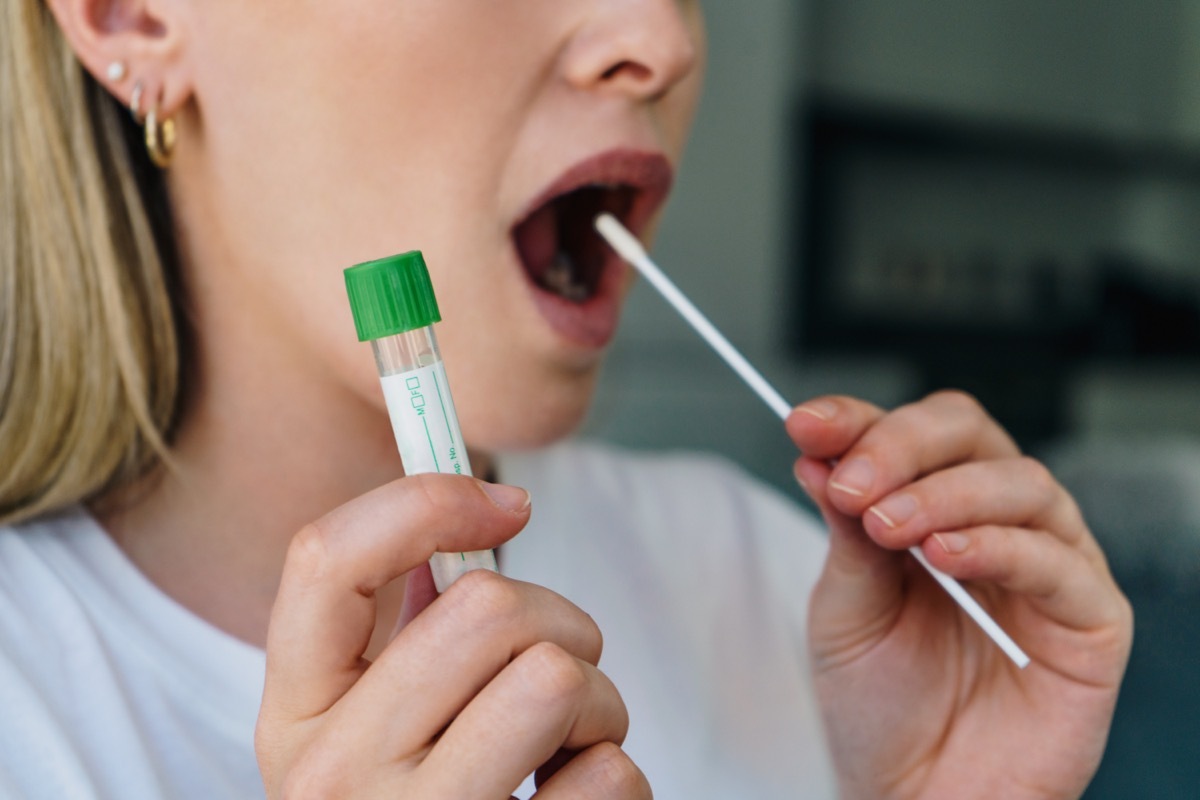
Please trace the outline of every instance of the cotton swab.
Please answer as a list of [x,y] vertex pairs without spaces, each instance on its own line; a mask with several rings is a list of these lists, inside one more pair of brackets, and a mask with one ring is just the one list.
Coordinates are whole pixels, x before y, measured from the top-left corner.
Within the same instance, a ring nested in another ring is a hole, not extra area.
[[[649,257],[639,241],[612,215],[605,213],[595,219],[595,228],[620,256],[640,272],[772,410],[782,420],[786,420],[793,408],[767,380],[741,354],[676,286]],[[934,567],[927,559],[918,545],[908,549],[912,555],[1013,662],[1023,670],[1031,660],[965,589],[952,577]]]

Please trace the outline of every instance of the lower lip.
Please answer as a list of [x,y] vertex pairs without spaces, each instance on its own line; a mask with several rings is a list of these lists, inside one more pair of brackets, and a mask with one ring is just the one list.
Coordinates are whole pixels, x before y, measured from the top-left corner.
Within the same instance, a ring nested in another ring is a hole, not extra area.
[[517,268],[525,277],[536,308],[552,330],[562,339],[574,346],[589,350],[601,350],[611,342],[617,330],[621,308],[622,289],[629,269],[613,255],[606,263],[593,296],[583,303],[572,302],[535,284],[523,267],[514,246],[513,252]]

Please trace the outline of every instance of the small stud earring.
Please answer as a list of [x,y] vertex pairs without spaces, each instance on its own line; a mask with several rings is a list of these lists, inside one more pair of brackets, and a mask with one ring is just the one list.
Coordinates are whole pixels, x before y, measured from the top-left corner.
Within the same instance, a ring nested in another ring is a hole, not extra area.
[[126,66],[123,61],[116,60],[110,63],[107,68],[106,72],[106,76],[109,81],[114,83],[123,80],[126,75]]

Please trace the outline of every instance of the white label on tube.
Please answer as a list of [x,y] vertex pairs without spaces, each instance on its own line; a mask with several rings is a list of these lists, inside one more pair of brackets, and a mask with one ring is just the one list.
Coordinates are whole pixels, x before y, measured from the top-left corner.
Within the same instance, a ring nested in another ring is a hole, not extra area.
[[459,424],[449,392],[443,362],[438,361],[433,364],[402,373],[382,377],[381,381],[396,440],[406,475],[426,473],[472,474],[459,429]]
[[[381,381],[396,440],[406,474],[413,475],[424,473],[472,474],[450,394],[443,363],[439,362],[402,373],[382,377]],[[497,570],[496,560],[491,550],[463,553],[435,553],[429,562],[436,589],[442,593],[460,576],[473,569]]]

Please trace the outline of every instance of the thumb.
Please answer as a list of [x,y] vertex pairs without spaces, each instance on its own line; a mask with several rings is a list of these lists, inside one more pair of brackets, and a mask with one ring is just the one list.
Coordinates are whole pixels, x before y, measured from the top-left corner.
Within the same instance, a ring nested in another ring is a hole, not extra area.
[[809,624],[811,643],[817,663],[830,658],[841,661],[848,648],[861,648],[875,641],[875,636],[863,636],[869,632],[885,633],[902,609],[905,554],[881,548],[870,539],[862,525],[861,518],[848,516],[838,511],[829,500],[827,490],[831,467],[826,461],[804,457],[796,462],[794,473],[799,483],[817,505],[829,529],[830,545],[825,564],[810,601]]

